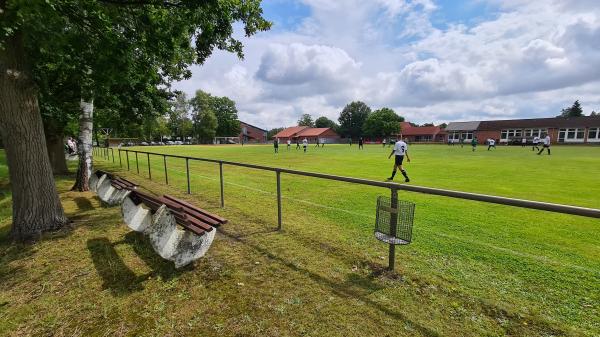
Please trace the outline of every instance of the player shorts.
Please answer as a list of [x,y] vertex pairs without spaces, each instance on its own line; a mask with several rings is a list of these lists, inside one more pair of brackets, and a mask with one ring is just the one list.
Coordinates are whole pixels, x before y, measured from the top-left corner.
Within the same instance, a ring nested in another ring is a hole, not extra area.
[[548,148],[551,146],[549,145],[545,144],[544,143],[543,148]]
[[404,155],[396,155],[395,158],[395,165],[402,165],[404,157]]

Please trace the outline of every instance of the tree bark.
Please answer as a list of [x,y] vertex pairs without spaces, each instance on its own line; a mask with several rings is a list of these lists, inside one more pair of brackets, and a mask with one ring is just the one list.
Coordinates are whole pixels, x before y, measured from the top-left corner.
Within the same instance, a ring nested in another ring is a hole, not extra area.
[[48,153],[51,167],[54,174],[68,174],[68,168],[66,162],[64,144],[64,135],[47,135],[46,140]]
[[75,184],[72,189],[79,191],[89,191],[89,177],[91,176],[92,172],[93,122],[93,99],[87,99],[82,98],[80,104],[81,112],[79,122],[78,152],[79,160],[77,175]]
[[38,238],[43,232],[61,229],[68,221],[64,214],[55,184],[46,147],[42,120],[37,99],[37,89],[30,76],[21,34],[17,33],[8,39],[4,49],[0,51],[0,132],[5,146],[9,170],[9,177],[11,184],[13,208],[13,222],[10,234],[12,238],[21,241]]

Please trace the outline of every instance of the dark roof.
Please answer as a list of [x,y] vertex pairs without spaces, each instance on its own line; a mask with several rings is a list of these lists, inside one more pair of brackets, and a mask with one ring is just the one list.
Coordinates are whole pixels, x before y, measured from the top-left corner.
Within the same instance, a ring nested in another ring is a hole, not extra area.
[[448,131],[473,131],[478,130],[479,124],[482,122],[476,121],[472,121],[468,122],[450,122],[446,128],[445,130]]
[[260,128],[245,122],[241,121],[240,120],[240,124],[244,124],[246,125],[262,131],[264,132],[268,132],[267,130]]
[[513,128],[517,129],[522,128],[557,128],[580,127],[600,127],[600,118],[584,116],[585,117],[578,117],[564,118],[560,117],[552,118],[524,119],[508,120],[504,120],[482,121],[477,129],[482,131],[489,130],[494,130],[509,129]]

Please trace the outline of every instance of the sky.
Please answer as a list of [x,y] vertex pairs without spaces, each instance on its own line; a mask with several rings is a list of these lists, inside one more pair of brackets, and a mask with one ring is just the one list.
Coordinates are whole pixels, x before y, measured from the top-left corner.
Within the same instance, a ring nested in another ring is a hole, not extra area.
[[245,38],[241,25],[237,25],[235,34],[244,44],[244,58],[218,50],[202,65],[192,67],[193,78],[174,84],[173,88],[184,91],[190,98],[198,88],[218,96],[226,96],[235,100],[240,120],[266,129],[296,125],[301,114],[308,113],[314,117],[325,116],[335,121],[346,104],[360,99],[374,110],[388,106],[409,121],[417,123],[497,119],[554,117],[578,98],[586,114],[600,110],[600,0],[299,0],[263,0],[264,17],[273,22],[272,30]]

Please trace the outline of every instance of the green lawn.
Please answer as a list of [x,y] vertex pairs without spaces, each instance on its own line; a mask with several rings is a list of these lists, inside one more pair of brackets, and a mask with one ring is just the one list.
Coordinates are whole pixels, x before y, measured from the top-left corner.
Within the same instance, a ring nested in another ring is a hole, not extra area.
[[[384,189],[282,174],[284,232],[276,233],[275,173],[228,166],[224,168],[226,208],[219,209],[219,172],[216,164],[191,161],[191,201],[230,219],[205,257],[181,273],[156,257],[142,237],[131,234],[121,222],[118,208],[103,209],[93,197],[65,191],[73,177],[62,177],[57,181],[69,216],[86,219],[70,233],[28,247],[25,255],[3,241],[0,250],[0,316],[0,334],[46,333],[59,330],[64,334],[103,335],[109,333],[128,335],[199,335],[476,336],[551,336],[570,335],[596,336],[600,334],[600,220],[400,191],[400,198],[417,203],[412,245],[397,248],[397,275],[381,272],[387,261],[387,246],[373,239],[375,197],[389,193]],[[530,148],[501,147],[489,152],[482,146],[473,154],[467,146],[411,146],[411,163],[406,165],[412,184],[600,208],[600,147],[552,147],[552,155],[536,156]],[[330,145],[304,153],[283,147],[276,156],[271,146],[235,146],[144,147],[140,150],[227,160],[381,180],[390,175],[392,161],[387,159],[390,149],[372,145],[361,151],[356,147]],[[129,172],[122,152],[122,165],[96,157],[96,166],[127,176],[151,191],[185,196],[185,160],[168,158],[169,187],[164,186],[163,157],[150,156],[152,181],[148,180],[147,157],[139,155],[137,175],[135,156],[130,153]],[[56,259],[63,261],[61,271],[55,276]],[[38,307],[53,312],[44,314],[34,309]],[[26,288],[12,293],[13,287]]]

